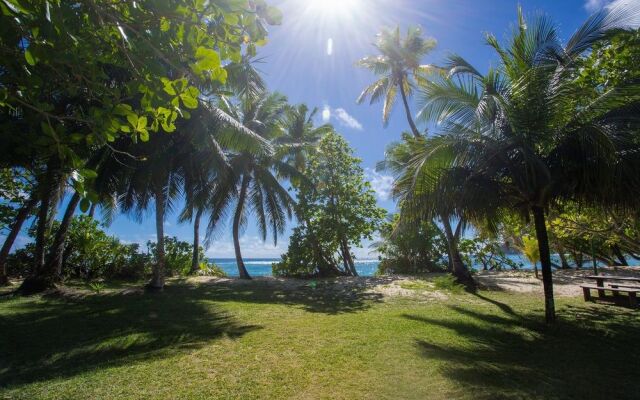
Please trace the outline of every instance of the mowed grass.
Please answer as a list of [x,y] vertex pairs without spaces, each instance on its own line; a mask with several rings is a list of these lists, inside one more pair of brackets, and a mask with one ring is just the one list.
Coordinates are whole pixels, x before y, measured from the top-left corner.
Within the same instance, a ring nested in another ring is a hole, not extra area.
[[229,284],[202,285],[174,282],[163,293],[115,293],[91,294],[79,298],[65,297],[0,298],[0,399],[414,399],[638,399],[640,395],[640,312],[607,305],[586,304],[580,299],[558,299],[559,323],[553,327],[543,326],[541,297],[493,292],[451,294],[448,300],[383,300],[378,296],[357,291],[334,293],[324,285],[293,292],[258,282],[240,286]]

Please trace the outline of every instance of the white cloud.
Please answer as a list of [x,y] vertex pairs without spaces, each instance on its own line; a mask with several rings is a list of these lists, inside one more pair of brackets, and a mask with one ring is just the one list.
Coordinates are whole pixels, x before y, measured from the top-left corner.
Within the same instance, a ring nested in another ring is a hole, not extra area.
[[348,113],[344,108],[337,108],[333,109],[329,106],[325,105],[322,111],[322,115],[321,115],[323,123],[329,123],[332,119],[338,122],[342,126],[352,129],[361,131],[363,128],[362,124],[355,118]]
[[598,11],[604,7],[614,2],[613,0],[586,0],[584,6],[586,10],[590,12],[594,12]]
[[366,177],[369,181],[379,200],[385,201],[390,199],[394,180],[392,176],[386,175],[381,174],[374,170],[369,168],[365,170]]
[[334,110],[335,112],[335,117],[341,125],[357,130],[362,130],[363,128],[362,124],[359,121],[349,114],[348,114],[346,110],[342,108],[338,108]]

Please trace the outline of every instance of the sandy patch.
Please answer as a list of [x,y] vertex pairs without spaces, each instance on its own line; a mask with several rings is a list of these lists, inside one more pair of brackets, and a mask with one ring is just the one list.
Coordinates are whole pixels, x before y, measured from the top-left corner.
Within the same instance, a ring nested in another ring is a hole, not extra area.
[[[538,293],[542,294],[543,290],[541,279],[536,279],[533,271],[502,271],[498,272],[488,271],[482,271],[475,276],[480,286],[489,289],[525,293]],[[594,274],[592,269],[584,269],[580,270],[553,270],[554,295],[559,296],[578,296],[582,294],[581,284],[594,284],[595,282],[584,277]],[[636,267],[608,267],[604,268],[599,268],[599,274],[623,276],[629,276],[640,277],[640,268]]]
[[[436,290],[431,280],[435,277],[443,274],[430,274],[421,278],[402,276],[365,277],[345,277],[330,279],[305,280],[273,277],[258,277],[249,281],[230,278],[197,277],[189,278],[189,282],[204,284],[220,284],[238,287],[256,285],[266,286],[282,292],[292,292],[311,289],[325,291],[334,295],[360,293],[364,293],[380,295],[384,298],[413,298],[423,300],[446,300],[451,294],[445,291]],[[543,293],[541,279],[536,279],[532,271],[482,271],[474,276],[481,288],[492,290],[499,290],[520,293]],[[594,273],[590,268],[581,270],[554,270],[554,295],[571,297],[581,295],[582,291],[579,285],[594,282],[584,277]],[[599,268],[600,274],[640,277],[640,268],[618,267]]]

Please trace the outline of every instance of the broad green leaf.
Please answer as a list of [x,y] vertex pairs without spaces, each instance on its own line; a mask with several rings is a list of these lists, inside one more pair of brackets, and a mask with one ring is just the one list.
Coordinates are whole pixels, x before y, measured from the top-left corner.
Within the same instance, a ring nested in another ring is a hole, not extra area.
[[81,199],[79,207],[80,207],[81,212],[86,213],[89,209],[91,205],[91,202],[86,198],[82,198],[84,199]]
[[25,58],[28,64],[32,66],[35,66],[37,62],[37,60],[29,49],[27,48],[25,51]]

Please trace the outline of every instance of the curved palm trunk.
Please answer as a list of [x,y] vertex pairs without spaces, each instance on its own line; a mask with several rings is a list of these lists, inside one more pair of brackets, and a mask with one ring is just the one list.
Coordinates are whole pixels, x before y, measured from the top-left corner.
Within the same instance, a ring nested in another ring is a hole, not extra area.
[[20,208],[9,233],[0,251],[0,286],[8,284],[8,278],[6,268],[6,262],[10,251],[24,223],[37,203],[37,199],[33,198],[29,200]]
[[79,193],[75,192],[69,202],[57,231],[47,259],[45,267],[46,273],[58,278],[60,277],[62,272],[63,256],[66,238],[70,224],[76,209],[81,199]]
[[193,247],[193,251],[191,269],[191,274],[195,274],[199,271],[200,267],[199,241],[199,236],[200,222],[202,214],[202,210],[203,209],[199,208],[196,213],[194,220],[194,232]]
[[242,180],[240,194],[239,192],[238,203],[234,214],[233,225],[233,237],[236,260],[240,279],[251,279],[251,277],[246,269],[242,258],[239,237],[239,227],[246,199],[247,191],[249,183],[249,178],[245,175]]
[[407,119],[414,137],[419,137],[421,136],[413,120],[412,114],[410,108],[405,90],[403,85],[399,83],[399,85],[401,96],[404,106]]
[[448,251],[451,257],[450,261],[451,261],[452,272],[459,282],[473,288],[475,283],[468,268],[465,266],[457,246],[461,230],[461,225],[458,226],[455,233],[453,231],[448,217],[443,215],[441,218],[444,228],[446,241],[447,241]]
[[547,230],[545,220],[544,210],[540,207],[532,207],[532,211],[534,219],[534,223],[539,247],[542,276],[545,300],[545,319],[547,323],[555,323],[555,311],[551,263],[549,246]]
[[163,188],[156,189],[155,198],[155,206],[156,226],[157,236],[156,257],[156,261],[153,266],[152,271],[152,277],[150,281],[147,285],[148,289],[158,290],[162,290],[165,282],[165,259],[164,236],[164,223],[165,201],[165,196]]

